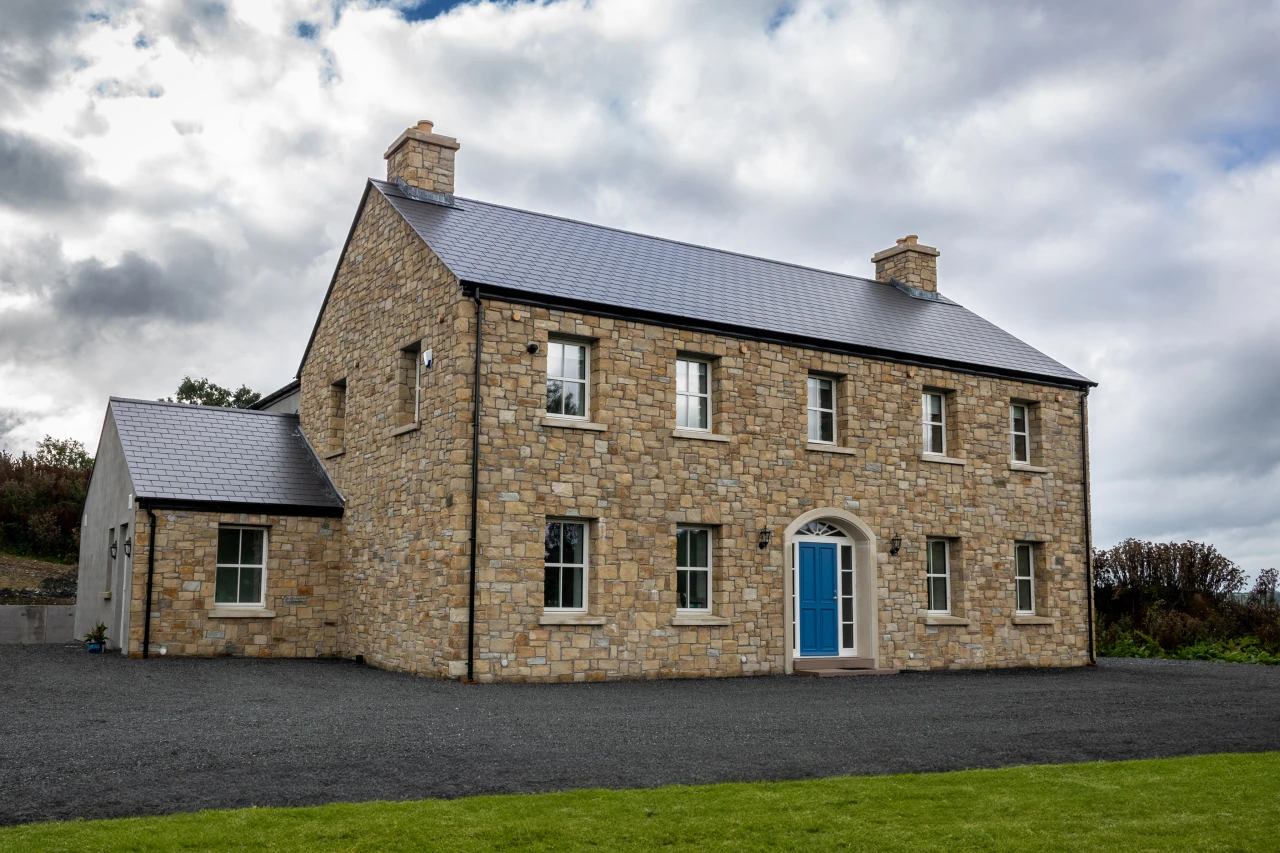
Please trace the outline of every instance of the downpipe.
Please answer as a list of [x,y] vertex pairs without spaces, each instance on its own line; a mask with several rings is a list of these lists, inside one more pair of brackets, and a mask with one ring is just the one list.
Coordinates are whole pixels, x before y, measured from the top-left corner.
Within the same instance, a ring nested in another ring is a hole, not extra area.
[[146,608],[144,618],[144,633],[142,649],[142,658],[146,660],[149,656],[149,645],[152,605],[154,572],[156,516],[150,503],[145,505],[148,518],[148,564],[146,588]]
[[483,306],[479,284],[475,285],[472,294],[476,309],[476,318],[473,393],[473,440],[472,445],[470,545],[467,662],[466,683],[474,683],[475,608],[477,573],[478,483],[481,416],[481,365]]
[[1089,665],[1096,667],[1094,604],[1094,590],[1092,576],[1092,555],[1089,460],[1087,425],[1087,406],[1088,390],[1084,389],[1080,397],[1080,433],[1083,470],[1084,538],[1085,548],[1086,594],[1088,625],[1088,651]]

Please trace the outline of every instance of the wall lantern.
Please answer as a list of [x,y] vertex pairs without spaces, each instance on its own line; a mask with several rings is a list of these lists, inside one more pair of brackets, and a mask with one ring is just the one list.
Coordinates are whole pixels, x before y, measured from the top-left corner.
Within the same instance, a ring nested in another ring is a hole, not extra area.
[[899,553],[902,543],[902,538],[894,532],[890,541],[889,555],[894,556]]
[[116,559],[118,546],[116,542],[112,541],[110,544],[109,549],[110,557],[112,560]]
[[772,531],[768,529],[762,529],[759,534],[758,543],[758,547],[760,550],[764,550],[768,548],[772,539]]
[[127,557],[131,557],[131,552],[132,548],[131,543],[131,538],[127,538],[124,542],[124,555]]

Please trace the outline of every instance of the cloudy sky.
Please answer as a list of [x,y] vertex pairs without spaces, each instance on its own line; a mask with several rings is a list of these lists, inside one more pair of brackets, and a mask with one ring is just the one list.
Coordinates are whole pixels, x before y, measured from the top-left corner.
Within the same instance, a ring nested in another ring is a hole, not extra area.
[[942,3],[614,0],[453,4],[324,0],[5,0],[0,22],[0,447],[29,450],[46,432],[95,446],[108,394],[153,398],[172,393],[184,373],[268,392],[291,379],[367,176],[383,176],[385,146],[420,117],[459,140],[459,194],[867,276],[870,256],[909,232],[940,249],[940,289],[1101,384],[1091,399],[1096,538],[1104,546],[1124,537],[1206,539],[1251,571],[1280,563],[1280,210],[1280,3]]

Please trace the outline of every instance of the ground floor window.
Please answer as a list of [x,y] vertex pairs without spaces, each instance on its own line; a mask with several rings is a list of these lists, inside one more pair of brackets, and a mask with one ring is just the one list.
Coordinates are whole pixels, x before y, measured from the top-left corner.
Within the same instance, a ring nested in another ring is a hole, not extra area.
[[932,539],[927,541],[927,561],[928,611],[936,613],[950,613],[949,582],[949,542],[941,539]]
[[711,531],[704,528],[677,528],[677,589],[679,610],[710,612],[711,544]]
[[217,560],[215,587],[215,604],[260,605],[264,604],[266,531],[259,528],[219,527],[218,537]]
[[545,570],[544,607],[550,610],[585,610],[585,590],[588,564],[586,524],[582,522],[558,520],[549,520],[546,525],[544,559]]
[[1016,583],[1016,611],[1020,614],[1034,614],[1034,559],[1033,546],[1029,544],[1016,544],[1015,549]]

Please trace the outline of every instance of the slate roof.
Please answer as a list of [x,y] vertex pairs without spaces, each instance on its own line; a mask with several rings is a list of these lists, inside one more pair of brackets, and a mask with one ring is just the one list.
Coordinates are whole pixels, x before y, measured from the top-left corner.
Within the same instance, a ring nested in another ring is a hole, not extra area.
[[1091,381],[945,297],[934,300],[917,298],[890,284],[653,237],[458,197],[451,206],[410,198],[394,184],[370,180],[461,281],[477,283],[491,295],[519,294],[666,317],[725,330],[753,331],[823,348],[911,359],[1042,379],[1073,385],[1093,385]]
[[109,402],[138,500],[168,499],[173,501],[230,504],[310,510],[315,514],[341,514],[343,501],[300,429],[298,415],[118,398],[112,397]]

